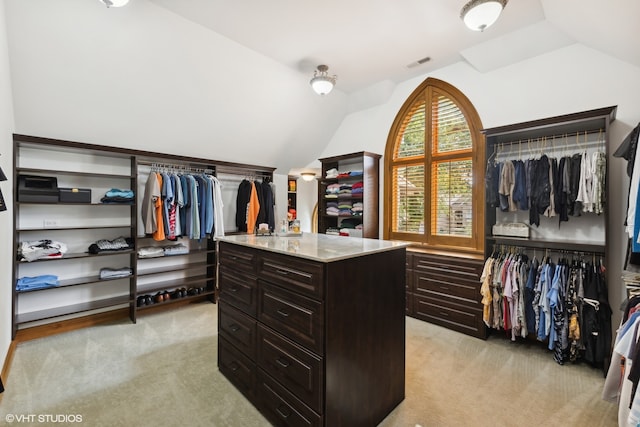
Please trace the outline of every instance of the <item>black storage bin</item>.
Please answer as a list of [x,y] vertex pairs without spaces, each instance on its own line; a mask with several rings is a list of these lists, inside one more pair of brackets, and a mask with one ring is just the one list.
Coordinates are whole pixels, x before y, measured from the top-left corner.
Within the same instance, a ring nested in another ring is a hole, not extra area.
[[59,193],[57,185],[57,178],[55,177],[24,175],[18,175],[18,192],[17,197],[19,202],[55,203],[59,201]]
[[80,203],[91,204],[91,189],[67,188],[59,188],[59,201],[66,203]]

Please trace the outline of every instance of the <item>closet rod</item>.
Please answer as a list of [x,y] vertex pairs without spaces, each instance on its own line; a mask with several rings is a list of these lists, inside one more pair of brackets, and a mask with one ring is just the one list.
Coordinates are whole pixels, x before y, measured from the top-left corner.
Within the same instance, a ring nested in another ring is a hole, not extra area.
[[554,253],[568,255],[591,256],[595,256],[602,257],[605,253],[600,251],[576,250],[569,249],[547,248],[541,248],[529,246],[515,245],[498,244],[494,244],[492,253],[507,251],[505,252],[518,251],[529,250],[529,251],[533,250],[534,252],[539,250],[545,253]]
[[203,173],[212,174],[214,173],[214,169],[212,167],[202,166],[196,166],[181,164],[159,162],[147,161],[138,161],[138,165],[142,165],[149,166],[153,169],[162,169],[171,170],[179,172]]
[[598,130],[594,130],[572,133],[557,134],[532,138],[523,138],[511,141],[499,142],[490,144],[494,146],[501,146],[519,144],[529,144],[546,142],[550,144],[555,144],[557,139],[563,140],[578,145],[588,143],[600,142],[604,143],[604,139],[599,137],[597,140],[592,141],[586,140],[585,136],[597,134],[601,136],[605,135],[603,128]]
[[236,167],[222,166],[215,168],[219,174],[225,174],[242,176],[265,177],[271,178],[272,171]]
[[525,156],[548,154],[564,154],[582,152],[588,149],[605,149],[605,140],[600,138],[590,140],[585,138],[583,134],[563,137],[562,141],[551,139],[522,140],[502,143],[497,143],[493,145],[493,151],[489,159],[490,160],[495,157],[511,157],[516,156],[521,158]]

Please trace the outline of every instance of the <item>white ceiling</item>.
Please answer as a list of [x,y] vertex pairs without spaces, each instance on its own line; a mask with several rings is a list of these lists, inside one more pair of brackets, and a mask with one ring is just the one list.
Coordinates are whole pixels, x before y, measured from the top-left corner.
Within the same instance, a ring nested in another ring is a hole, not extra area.
[[[496,24],[482,33],[467,30],[459,17],[459,12],[467,0],[324,0],[320,2],[285,0],[150,0],[187,19],[197,23],[310,77],[318,64],[328,64],[331,74],[338,74],[337,89],[349,94],[386,80],[399,82],[463,60],[483,72],[578,42],[640,66],[640,48],[628,40],[640,40],[640,26],[636,24],[640,16],[640,0],[511,0]],[[406,66],[426,57],[432,58],[428,63],[410,68]]]

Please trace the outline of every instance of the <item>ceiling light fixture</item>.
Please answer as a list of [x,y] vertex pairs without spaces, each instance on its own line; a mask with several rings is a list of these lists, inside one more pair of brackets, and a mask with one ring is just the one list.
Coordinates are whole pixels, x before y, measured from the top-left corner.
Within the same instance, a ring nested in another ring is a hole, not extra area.
[[313,89],[317,94],[321,95],[325,95],[331,92],[335,84],[337,79],[337,75],[329,76],[328,73],[328,65],[318,65],[316,71],[314,71],[314,76],[311,80],[310,83]]
[[469,29],[476,31],[483,31],[496,22],[508,0],[472,0],[463,6],[460,17]]
[[130,0],[99,0],[99,1],[107,6],[107,8],[114,7],[121,7],[126,5],[129,1]]
[[304,181],[311,181],[316,178],[316,174],[312,172],[303,172],[302,171],[301,176]]

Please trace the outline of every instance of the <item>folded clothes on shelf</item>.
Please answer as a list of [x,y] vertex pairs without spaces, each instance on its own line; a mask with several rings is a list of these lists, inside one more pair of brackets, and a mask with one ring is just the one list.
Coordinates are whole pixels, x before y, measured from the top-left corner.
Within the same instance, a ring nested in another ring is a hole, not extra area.
[[67,251],[67,246],[63,243],[51,240],[45,239],[43,240],[22,242],[20,245],[18,257],[19,260],[25,260],[29,262],[40,259],[61,258]]
[[129,204],[133,203],[135,197],[133,190],[124,190],[113,188],[105,193],[105,196],[101,200],[102,203],[118,203]]
[[119,237],[112,240],[105,239],[101,239],[90,245],[88,251],[92,254],[97,254],[102,252],[115,251],[119,251],[124,250],[133,249],[134,245],[134,242],[132,238]]
[[142,247],[138,249],[138,258],[148,258],[163,257],[164,255],[164,250],[162,247],[156,246],[149,246],[145,247]]
[[132,268],[128,267],[123,267],[121,268],[101,268],[100,271],[99,276],[101,280],[120,278],[132,276],[133,272]]
[[58,276],[54,275],[42,275],[38,276],[28,277],[23,277],[18,279],[16,285],[16,291],[26,291],[31,290],[44,289],[59,286]]
[[164,255],[166,256],[177,255],[188,254],[189,252],[189,248],[185,245],[181,243],[177,243],[179,244],[165,246],[163,247]]

